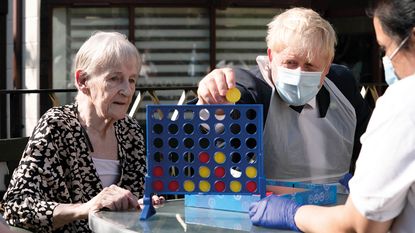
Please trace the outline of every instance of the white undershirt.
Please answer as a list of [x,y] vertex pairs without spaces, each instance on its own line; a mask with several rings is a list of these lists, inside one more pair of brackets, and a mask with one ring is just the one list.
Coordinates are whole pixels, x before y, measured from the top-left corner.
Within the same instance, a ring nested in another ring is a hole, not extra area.
[[119,179],[120,173],[119,167],[120,169],[119,160],[112,160],[104,159],[92,158],[93,161],[97,172],[103,186],[103,187],[107,187],[118,182]]

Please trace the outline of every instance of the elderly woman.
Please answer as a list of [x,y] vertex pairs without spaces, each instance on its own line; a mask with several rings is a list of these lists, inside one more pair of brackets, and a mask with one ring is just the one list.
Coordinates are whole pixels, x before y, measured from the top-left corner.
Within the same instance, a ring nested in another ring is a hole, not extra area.
[[138,197],[143,193],[145,169],[144,140],[142,130],[137,122],[125,114],[132,99],[141,65],[141,60],[136,48],[124,35],[112,32],[98,32],[89,38],[80,48],[74,59],[74,70],[75,82],[78,92],[75,103],[51,109],[44,114],[35,128],[24,152],[19,166],[14,173],[2,204],[5,210],[4,217],[9,224],[37,232],[89,232],[87,221],[88,213],[105,208],[113,210],[125,210],[138,207]]
[[387,232],[415,232],[415,130],[415,94],[414,90],[415,84],[415,0],[379,0],[374,9],[373,23],[378,43],[385,53],[383,59],[385,78],[391,85],[382,97],[378,100],[367,130],[361,139],[362,147],[356,166],[356,172],[350,183],[350,196],[345,204],[333,207],[323,207],[308,205],[300,207],[290,200],[277,197],[273,195],[265,198],[251,207],[250,214],[252,222],[257,225],[275,228],[282,228],[307,232],[374,232],[378,233]]

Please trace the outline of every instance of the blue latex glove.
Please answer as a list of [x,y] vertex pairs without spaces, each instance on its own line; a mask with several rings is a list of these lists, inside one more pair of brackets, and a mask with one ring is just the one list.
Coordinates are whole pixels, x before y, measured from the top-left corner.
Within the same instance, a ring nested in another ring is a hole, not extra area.
[[350,179],[354,176],[352,174],[348,173],[346,173],[339,181],[339,183],[345,187],[348,192],[350,191],[349,188],[349,183]]
[[271,195],[255,203],[251,204],[249,211],[250,219],[254,225],[272,228],[300,231],[297,227],[295,223],[294,217],[300,205],[289,199],[281,197],[275,195]]

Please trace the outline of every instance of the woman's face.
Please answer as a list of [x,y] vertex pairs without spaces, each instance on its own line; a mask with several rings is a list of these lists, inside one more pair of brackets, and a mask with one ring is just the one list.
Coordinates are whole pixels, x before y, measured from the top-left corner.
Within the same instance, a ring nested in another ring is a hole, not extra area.
[[135,87],[138,76],[138,62],[133,59],[126,59],[120,67],[115,67],[105,70],[99,74],[90,78],[87,82],[89,83],[89,94],[90,100],[99,118],[116,120],[123,119],[125,116],[135,91]]
[[[414,47],[410,45],[410,49],[401,48],[391,60],[396,74],[398,77],[403,78],[413,74],[415,72],[415,68],[412,61],[415,59],[413,52],[411,51]],[[395,51],[398,46],[400,42],[396,43],[392,38],[385,33],[379,20],[376,16],[373,19],[373,23],[376,35],[377,41],[380,47],[385,53],[386,56],[390,56]],[[405,43],[411,43],[411,39],[410,39]]]

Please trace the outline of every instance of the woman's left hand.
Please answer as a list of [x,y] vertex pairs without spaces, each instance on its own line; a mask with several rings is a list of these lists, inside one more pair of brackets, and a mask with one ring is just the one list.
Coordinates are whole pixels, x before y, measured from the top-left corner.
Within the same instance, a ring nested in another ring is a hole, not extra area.
[[138,208],[138,201],[137,197],[133,195],[130,191],[122,188],[115,185],[108,186],[110,187],[105,187],[100,193],[88,202],[84,204],[88,211],[86,212],[94,211],[98,211],[102,209],[117,210],[127,210],[135,208]]

